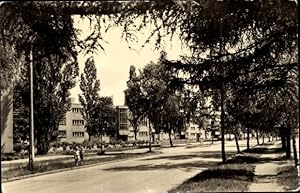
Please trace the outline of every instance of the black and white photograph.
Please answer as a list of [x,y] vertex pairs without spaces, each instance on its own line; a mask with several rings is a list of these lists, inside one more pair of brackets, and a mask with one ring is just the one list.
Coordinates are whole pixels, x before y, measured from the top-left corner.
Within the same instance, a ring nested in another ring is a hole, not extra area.
[[300,192],[299,129],[299,91],[298,24],[298,0],[102,0],[98,1],[0,1],[0,81],[1,99],[1,193],[185,193],[208,192]]

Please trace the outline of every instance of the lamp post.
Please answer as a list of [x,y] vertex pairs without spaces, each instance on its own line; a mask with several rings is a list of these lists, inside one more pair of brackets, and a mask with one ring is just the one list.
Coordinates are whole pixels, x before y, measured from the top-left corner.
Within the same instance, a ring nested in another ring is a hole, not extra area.
[[29,57],[30,63],[30,130],[29,153],[29,170],[31,170],[31,172],[34,168],[34,163],[33,165],[34,159],[34,152],[35,148],[34,147],[34,114],[33,97],[33,52],[31,47],[30,52],[30,59]]

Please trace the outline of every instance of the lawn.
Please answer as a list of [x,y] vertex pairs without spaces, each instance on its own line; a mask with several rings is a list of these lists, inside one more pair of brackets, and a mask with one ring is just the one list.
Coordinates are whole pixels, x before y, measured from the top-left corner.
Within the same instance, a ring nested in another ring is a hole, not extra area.
[[234,192],[238,191],[239,192],[243,192],[248,190],[248,186],[252,183],[254,175],[254,166],[249,164],[243,164],[231,163],[229,164],[222,165],[206,170],[205,170],[185,182],[169,192],[171,193],[184,192]]
[[[19,163],[7,170],[2,170],[2,181],[11,179],[12,178],[20,176],[24,176],[32,174],[40,173],[62,169],[68,168],[70,169],[79,168],[82,166],[74,166],[74,162],[73,158],[64,158],[66,159],[51,160],[47,160],[43,161],[35,162],[33,171],[29,171],[27,167],[28,167],[28,163]],[[99,164],[111,161],[124,159],[154,154],[156,154],[159,152],[147,152],[143,153],[120,153],[116,154],[113,156],[107,156],[105,155],[97,157],[94,156],[93,158],[86,157],[85,156],[84,165]]]
[[282,186],[283,186],[286,191],[293,190],[294,190],[299,187],[300,184],[300,180],[298,176],[297,175],[297,168],[293,165],[286,165],[288,166],[284,166],[279,169],[277,177],[277,183]]

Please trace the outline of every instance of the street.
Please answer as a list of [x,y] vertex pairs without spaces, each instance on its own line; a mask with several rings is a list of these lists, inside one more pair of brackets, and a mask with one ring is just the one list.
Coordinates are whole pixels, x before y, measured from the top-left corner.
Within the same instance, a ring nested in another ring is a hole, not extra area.
[[[64,193],[69,192],[76,193],[82,192],[86,193],[105,192],[123,193],[132,192],[165,192],[176,186],[205,169],[214,166],[216,163],[221,161],[220,148],[220,142],[214,142],[215,144],[208,146],[186,146],[170,148],[165,148],[161,149],[159,154],[112,163],[105,164],[97,166],[40,176],[4,183],[2,183],[2,193]],[[227,157],[236,152],[236,148],[234,140],[226,142],[226,147]],[[246,140],[239,140],[241,150],[246,149]],[[251,140],[251,146],[256,144],[256,140]]]

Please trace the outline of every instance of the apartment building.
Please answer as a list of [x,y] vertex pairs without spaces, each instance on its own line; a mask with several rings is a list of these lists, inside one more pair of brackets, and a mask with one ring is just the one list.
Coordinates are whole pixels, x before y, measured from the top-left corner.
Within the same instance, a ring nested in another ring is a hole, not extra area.
[[70,111],[67,112],[65,118],[60,121],[59,130],[59,134],[58,136],[61,140],[63,142],[74,143],[72,142],[81,143],[85,140],[88,140],[89,137],[87,133],[84,128],[85,122],[81,113],[83,109],[82,105],[74,102],[74,99],[71,99],[71,107]]
[[[76,103],[74,98],[72,98],[71,101],[71,107],[70,111],[67,112],[65,118],[60,121],[59,130],[58,128],[59,133],[58,137],[60,138],[62,142],[66,142],[71,143],[75,142],[76,143],[81,143],[85,140],[89,140],[89,136],[85,129],[85,126],[86,122],[83,117],[81,113],[83,109],[82,105],[78,103]],[[103,136],[102,139],[103,142],[109,142],[110,139],[109,136]],[[92,137],[91,140],[95,141],[99,141],[99,139],[97,138]]]
[[129,131],[129,121],[128,117],[129,115],[129,111],[127,106],[125,106],[119,105],[121,106],[116,106],[117,118],[117,128],[118,132],[117,139],[124,140],[122,141],[127,141],[130,132]]
[[[150,125],[151,124],[147,118],[144,118],[140,123],[138,127],[137,138],[137,140],[146,141],[150,140],[149,139]],[[130,124],[129,126],[128,141],[134,141],[135,139],[134,133],[134,129],[132,125]]]

